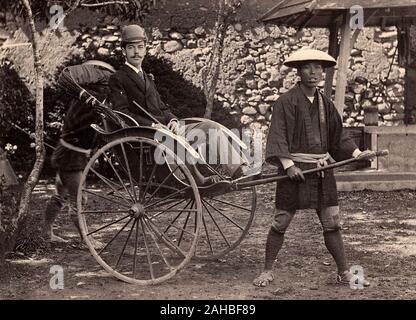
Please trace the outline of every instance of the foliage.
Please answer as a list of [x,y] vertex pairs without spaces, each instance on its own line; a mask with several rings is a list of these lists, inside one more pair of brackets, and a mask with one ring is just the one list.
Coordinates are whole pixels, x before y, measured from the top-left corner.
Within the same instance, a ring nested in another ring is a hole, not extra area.
[[[6,150],[16,172],[25,172],[29,171],[34,159],[33,149],[34,145],[33,135],[34,131],[34,98],[27,87],[26,83],[21,80],[14,67],[10,61],[5,61],[0,66],[0,77],[8,80],[0,82],[0,146]],[[45,141],[53,147],[58,138],[63,121],[67,102],[67,97],[63,95],[60,89],[52,86],[45,88],[45,98],[44,102],[45,116],[45,130],[46,134]],[[7,148],[8,143],[11,147]]]
[[20,193],[19,187],[15,187],[5,188],[4,183],[0,178],[0,285],[4,282],[8,281],[10,276],[9,271],[8,265],[5,261],[6,254],[12,250],[15,244],[16,238],[16,233],[11,232],[12,228],[12,220],[15,214],[18,207],[18,200],[20,197],[19,191]]
[[[184,79],[178,72],[173,70],[171,61],[165,59],[148,56],[143,63],[143,68],[154,75],[156,84],[158,91],[161,95],[163,101],[171,107],[174,114],[180,118],[193,117],[203,117],[205,111],[206,101],[203,91],[190,82]],[[226,110],[222,108],[221,104],[215,100],[212,119],[219,122],[229,128],[240,128],[241,125],[239,121],[230,117]]]
[[4,61],[0,66],[0,78],[8,81],[0,81],[0,130],[1,134],[0,141],[0,147],[5,148],[8,143],[14,146],[18,146],[13,154],[9,153],[12,162],[20,158],[18,169],[29,169],[29,165],[33,160],[33,150],[30,149],[30,140],[27,135],[21,132],[12,125],[17,125],[28,132],[33,132],[34,122],[34,99],[24,83],[20,78],[10,61]]
[[[139,20],[141,21],[148,12],[154,1],[152,0],[129,0],[127,1],[97,0],[32,0],[31,5],[32,11],[37,20],[43,21],[47,21],[50,19],[51,15],[49,11],[51,6],[56,5],[62,6],[65,12],[75,7],[87,7],[93,9],[98,10],[110,15],[117,16],[123,19],[134,20]],[[20,17],[24,16],[24,7],[20,1],[10,0],[2,0],[0,4],[0,11],[10,13],[16,17]],[[80,5],[76,5],[78,1]]]

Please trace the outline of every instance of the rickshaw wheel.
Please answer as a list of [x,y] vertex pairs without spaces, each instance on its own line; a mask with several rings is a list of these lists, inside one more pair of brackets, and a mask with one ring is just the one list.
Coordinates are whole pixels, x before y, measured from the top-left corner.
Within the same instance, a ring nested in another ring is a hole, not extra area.
[[[172,151],[159,148],[162,144],[149,138],[134,136],[133,137],[115,138],[97,151],[90,160],[83,172],[77,198],[78,219],[83,238],[96,261],[110,274],[126,282],[143,285],[156,284],[168,280],[186,265],[194,255],[202,217],[202,205],[198,189],[194,179],[189,170]],[[107,162],[106,171],[96,164],[101,157]],[[174,170],[170,171],[166,164],[167,159],[173,162]]]
[[250,187],[246,189],[214,195],[201,195],[202,207],[202,224],[195,256],[201,259],[215,260],[222,257],[237,247],[242,241],[247,234],[253,222],[256,208],[257,198],[255,187]]

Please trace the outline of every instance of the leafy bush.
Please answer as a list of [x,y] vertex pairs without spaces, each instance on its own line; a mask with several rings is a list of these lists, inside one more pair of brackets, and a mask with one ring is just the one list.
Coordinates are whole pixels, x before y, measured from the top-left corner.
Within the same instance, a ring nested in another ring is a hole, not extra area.
[[30,140],[28,136],[12,125],[16,125],[29,132],[33,125],[33,121],[34,107],[35,103],[32,95],[24,83],[20,78],[11,62],[6,60],[0,66],[0,78],[5,80],[0,83],[0,130],[1,134],[0,141],[0,146],[4,148],[9,143],[17,148],[13,154],[9,153],[11,159],[16,170],[21,170],[28,169],[30,164],[33,160],[33,152],[30,148]]
[[[157,88],[164,102],[171,106],[173,113],[180,118],[193,117],[203,117],[205,111],[206,103],[205,97],[203,91],[190,82],[184,79],[177,71],[173,70],[171,61],[165,59],[148,56],[143,63],[143,68],[154,75]],[[230,128],[240,128],[241,124],[238,120],[231,117],[222,107],[220,103],[216,101],[214,105],[214,110],[212,120],[216,121]]]
[[[17,148],[13,153],[9,153],[9,158],[16,172],[24,174],[30,170],[34,160],[33,140],[30,136],[34,131],[35,98],[25,83],[19,76],[11,62],[7,60],[0,64],[0,77],[7,80],[0,83],[0,146],[4,148],[9,143]],[[146,57],[143,68],[154,75],[156,85],[163,101],[171,106],[173,112],[180,118],[191,117],[202,117],[205,110],[205,97],[202,90],[183,78],[178,72],[173,70],[171,62],[162,58]],[[49,86],[44,89],[44,120],[45,142],[53,147],[58,139],[68,105],[72,98],[65,94],[62,89],[56,86],[56,81],[63,68],[67,65],[75,65],[85,61],[75,56],[64,65],[59,68],[54,76],[55,80]],[[214,107],[213,120],[217,121],[230,128],[241,128],[238,119],[233,119],[222,107],[217,101]],[[119,55],[114,57],[94,57],[109,63],[117,68],[124,62]],[[43,174],[49,177],[55,173],[50,167],[49,157],[53,149],[47,146],[47,157]],[[20,129],[13,125],[17,125]]]

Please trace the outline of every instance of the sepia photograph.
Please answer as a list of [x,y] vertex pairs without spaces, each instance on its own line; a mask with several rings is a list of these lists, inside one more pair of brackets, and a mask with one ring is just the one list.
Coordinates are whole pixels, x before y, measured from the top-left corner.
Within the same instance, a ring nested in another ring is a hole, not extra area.
[[416,1],[353,0],[2,0],[0,4],[0,300],[145,300],[154,303],[152,311],[156,317],[202,318],[216,316],[255,319],[261,312],[260,302],[299,300],[416,300]]

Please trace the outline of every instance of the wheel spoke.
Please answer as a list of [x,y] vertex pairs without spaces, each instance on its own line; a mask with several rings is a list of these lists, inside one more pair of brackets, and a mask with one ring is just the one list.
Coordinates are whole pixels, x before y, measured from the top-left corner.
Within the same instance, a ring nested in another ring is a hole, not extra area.
[[[128,205],[129,204],[130,204],[127,200],[122,193],[121,193],[115,188],[110,184],[112,184],[116,185],[115,183],[103,176],[95,170],[92,168],[91,167],[91,171],[96,174],[99,178],[113,190],[113,192],[119,194],[120,198],[126,201]],[[118,184],[117,187],[119,187]]]
[[165,183],[173,174],[179,167],[178,165],[173,171],[171,171],[159,185],[156,189],[151,195],[145,203],[146,204],[151,200],[160,188],[161,186],[165,184]]
[[175,225],[173,225],[171,226],[177,230],[181,231],[188,234],[192,236],[195,236],[195,234],[191,233],[191,232],[179,227]]
[[148,247],[147,238],[144,226],[142,220],[143,219],[140,219],[143,235],[145,245],[146,249],[148,263],[150,268],[150,272],[152,280],[154,280],[155,279],[154,274],[154,272],[151,258],[149,249]]
[[[151,220],[159,216],[168,210],[171,210],[169,209],[173,208],[178,205],[186,201],[186,199],[183,199],[175,203],[171,206],[164,210],[153,215],[149,217],[147,217]],[[151,210],[145,210],[148,212],[154,212]]]
[[158,166],[157,162],[154,163],[156,164],[154,164],[150,175],[144,191],[141,198],[140,197],[140,202],[144,202],[145,197],[149,188],[152,183],[151,184],[152,179],[155,174],[157,166]]
[[246,208],[232,203],[221,200],[214,198],[208,198],[211,200],[219,202],[223,204],[229,205],[234,207],[237,208],[250,212],[251,212],[251,209]]
[[211,207],[222,216],[232,223],[233,224],[238,228],[241,230],[244,230],[244,228],[238,224],[233,220],[220,211],[220,210],[207,201],[205,200],[202,201],[207,204]]
[[96,196],[102,198],[119,205],[127,208],[130,208],[130,205],[127,205],[123,203],[116,201],[114,199],[98,194],[86,189],[81,190],[85,192]]
[[[195,209],[174,209],[169,211],[173,212],[196,212],[199,210]],[[160,211],[155,209],[153,210],[146,210],[146,212],[155,212]],[[159,213],[161,212],[158,212],[158,215],[160,215]]]
[[[125,198],[121,196],[117,195],[115,195],[114,191],[110,191],[105,193],[107,194],[105,195],[110,196],[110,195],[118,199],[122,199],[124,200]],[[123,189],[122,187],[120,188],[118,188],[117,191],[119,191]]]
[[[189,219],[191,213],[189,211],[188,213],[183,227],[184,228],[179,231],[181,231],[178,241],[178,245],[179,247],[183,237],[183,235],[185,232],[191,234],[191,235],[193,234],[188,231],[186,231],[186,227],[188,223]],[[174,227],[176,227],[175,225]]]
[[[115,168],[111,160],[107,155],[105,152],[103,153],[108,162],[119,180],[119,181],[121,184],[121,185],[125,191],[130,197],[133,202],[135,202],[135,200],[131,194],[126,187],[124,183],[119,174]],[[118,188],[117,191],[119,190]]]
[[[170,191],[175,191],[180,190],[176,187],[169,186],[167,185],[163,185],[163,186],[158,183],[150,183],[150,186],[160,186],[161,189],[166,189]],[[147,202],[148,199],[149,201],[150,195],[146,200],[146,198],[141,202]]]
[[214,254],[210,239],[206,224],[205,219],[203,214],[202,216],[202,220],[205,231],[205,232],[207,239],[210,250],[212,254]]
[[136,275],[136,263],[138,240],[138,232],[139,228],[138,223],[138,218],[135,222],[136,226],[135,241],[134,251],[133,264],[133,276],[135,279]]
[[225,236],[221,229],[214,218],[213,217],[207,206],[206,206],[204,201],[203,200],[203,205],[209,215],[214,223],[216,227],[220,233],[226,243],[227,243],[228,247],[232,247],[231,246]]
[[145,219],[142,220],[145,226],[148,230],[150,235],[151,235],[152,239],[155,244],[157,249],[165,263],[169,268],[171,271],[172,269],[172,267],[168,260],[164,255],[158,243],[156,238]]
[[100,254],[114,241],[117,237],[125,228],[133,219],[134,218],[130,218],[116,234],[98,253],[98,255],[102,255]]
[[136,221],[134,221],[128,235],[125,243],[123,247],[120,255],[118,259],[115,267],[116,270],[121,260],[122,256],[123,255],[126,248],[129,240],[131,236],[133,230],[136,224]]
[[[150,187],[151,186],[159,186],[159,188],[165,190],[173,192],[175,192],[179,190],[178,188],[169,186],[162,186],[158,184],[154,183],[151,183]],[[143,203],[145,204],[149,202],[148,200],[150,200],[150,196],[146,198],[146,196],[144,196],[144,198],[142,202]]]
[[160,231],[159,230],[155,224],[150,220],[147,221],[149,221],[149,225],[155,234],[164,241],[171,250],[179,254],[184,257],[186,257],[186,254],[174,243],[163,233]]
[[[220,258],[238,246],[247,234],[254,219],[254,213],[257,199],[255,186],[246,191],[239,193],[237,198],[235,193],[228,193],[225,195],[218,195],[218,199],[211,196],[201,198],[203,211],[202,219],[205,221],[207,231],[203,234],[204,236],[201,248],[196,254],[198,258],[211,260]],[[212,246],[214,250],[208,248],[209,243],[206,244],[205,233],[210,232]]]
[[[188,167],[179,163],[177,157],[169,150],[163,151],[161,162],[156,162],[152,157],[154,149],[159,147],[162,143],[149,137],[112,135],[95,153],[88,162],[82,175],[78,191],[77,202],[81,224],[81,231],[89,246],[96,261],[112,275],[126,282],[143,285],[157,284],[173,277],[178,271],[182,270],[195,254],[198,232],[201,220],[201,201],[197,186]],[[98,158],[105,160],[106,171],[96,168]],[[102,248],[94,250],[92,246],[94,239],[102,241]],[[169,161],[170,171],[162,161]],[[239,222],[237,218],[225,211],[232,218]],[[209,220],[208,230],[213,229]],[[220,210],[221,205],[214,204]]]
[[[173,220],[165,230],[164,233],[166,233],[170,228],[173,224],[179,217],[184,212],[183,209],[179,212],[179,213]],[[184,209],[186,209],[191,202],[193,200],[189,200],[189,202],[185,205]]]
[[108,227],[117,223],[125,219],[131,215],[127,215],[110,223],[97,229],[93,231],[88,233],[87,236],[89,236]]
[[177,191],[167,196],[152,203],[145,206],[145,209],[149,209],[148,208],[153,206],[157,204],[159,204],[165,200],[169,199],[186,190],[190,188],[188,186],[184,187],[184,188]]
[[128,159],[126,153],[124,145],[124,143],[121,143],[121,145],[123,156],[125,160],[126,165],[128,173],[130,184],[134,197],[135,200],[133,201],[137,201],[137,197],[135,189],[135,184],[133,184],[133,180],[130,168]]

